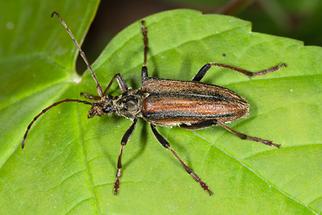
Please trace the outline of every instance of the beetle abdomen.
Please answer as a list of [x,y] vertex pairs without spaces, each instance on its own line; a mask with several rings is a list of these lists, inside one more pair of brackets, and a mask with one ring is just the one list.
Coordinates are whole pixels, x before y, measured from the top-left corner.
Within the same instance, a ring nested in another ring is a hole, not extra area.
[[143,102],[142,111],[143,117],[148,121],[158,125],[173,126],[183,124],[193,124],[207,120],[217,120],[223,122],[227,122],[232,121],[245,115],[248,111],[248,103],[234,92],[228,89],[223,87],[196,82],[181,81],[153,79],[149,79],[143,82],[142,92],[147,93],[148,96],[144,98]]

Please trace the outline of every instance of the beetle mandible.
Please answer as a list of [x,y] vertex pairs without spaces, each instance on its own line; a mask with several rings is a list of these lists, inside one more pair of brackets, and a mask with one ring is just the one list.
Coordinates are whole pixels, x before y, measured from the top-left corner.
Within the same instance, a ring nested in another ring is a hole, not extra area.
[[[280,147],[280,145],[268,140],[248,135],[235,130],[225,124],[248,114],[249,110],[249,105],[247,101],[236,93],[226,88],[219,86],[200,82],[209,69],[214,66],[225,68],[238,72],[249,77],[264,75],[278,70],[282,67],[286,67],[286,63],[281,63],[269,68],[255,72],[230,65],[218,63],[207,63],[201,68],[191,81],[169,80],[149,77],[147,65],[148,43],[148,31],[144,20],[141,21],[141,30],[143,37],[144,50],[143,65],[141,71],[142,86],[138,89],[133,89],[129,88],[119,73],[114,76],[106,87],[104,91],[97,79],[95,74],[85,55],[70,29],[62,18],[57,12],[53,12],[52,17],[56,16],[67,32],[78,50],[96,84],[97,95],[92,95],[84,92],[80,95],[91,101],[76,99],[64,99],[56,102],[47,107],[34,117],[27,127],[21,145],[24,149],[26,139],[31,127],[38,118],[52,108],[62,103],[73,102],[85,104],[92,106],[88,113],[88,118],[106,115],[110,113],[125,117],[133,121],[131,125],[124,134],[121,141],[121,146],[117,161],[117,168],[113,190],[115,195],[119,192],[120,184],[120,180],[122,173],[122,157],[124,149],[135,127],[138,118],[141,118],[150,124],[152,132],[161,145],[171,152],[172,155],[176,158],[187,173],[211,196],[213,193],[206,183],[199,177],[197,173],[188,166],[186,162],[182,160],[166,139],[157,131],[156,126],[178,126],[189,129],[200,129],[215,125],[219,126],[231,133],[242,139],[254,141],[270,146]],[[116,79],[122,94],[118,96],[112,96],[108,94],[109,88]]]

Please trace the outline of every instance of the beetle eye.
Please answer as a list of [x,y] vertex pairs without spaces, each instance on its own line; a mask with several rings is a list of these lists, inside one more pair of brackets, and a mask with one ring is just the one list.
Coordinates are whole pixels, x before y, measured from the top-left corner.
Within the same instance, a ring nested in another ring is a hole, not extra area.
[[107,106],[103,107],[102,111],[103,109],[103,112],[107,113],[112,112],[113,109],[112,106]]

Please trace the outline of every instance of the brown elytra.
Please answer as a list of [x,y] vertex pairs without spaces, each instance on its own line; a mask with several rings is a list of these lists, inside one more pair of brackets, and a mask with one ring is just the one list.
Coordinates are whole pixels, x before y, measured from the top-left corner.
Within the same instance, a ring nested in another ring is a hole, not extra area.
[[219,121],[223,123],[235,120],[247,114],[249,109],[249,106],[245,99],[244,99],[229,89],[214,85],[207,84],[200,82],[170,80],[154,79],[152,78],[147,80],[143,81],[141,92],[149,95],[143,98],[142,115],[147,121],[159,126],[179,126],[183,124],[187,126],[197,124],[209,120]]

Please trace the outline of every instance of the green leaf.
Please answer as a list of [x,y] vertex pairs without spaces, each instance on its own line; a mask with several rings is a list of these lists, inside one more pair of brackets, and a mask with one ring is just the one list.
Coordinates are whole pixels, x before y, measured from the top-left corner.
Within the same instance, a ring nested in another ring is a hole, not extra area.
[[[77,98],[80,91],[95,93],[95,85],[88,72],[78,84],[74,66],[76,51],[66,33],[56,20],[49,19],[49,15],[53,8],[61,13],[79,39],[83,38],[98,2],[93,1],[75,4],[71,3],[38,6],[38,4],[13,4],[1,10],[5,22],[1,24],[0,71],[1,84],[0,111],[1,132],[0,147],[0,214],[311,214],[317,214],[322,212],[322,149],[321,145],[322,69],[320,62],[322,51],[320,47],[306,47],[299,41],[252,32],[249,23],[232,17],[216,15],[203,15],[198,11],[180,10],[165,12],[146,18],[149,34],[150,50],[148,64],[150,75],[171,79],[190,80],[202,65],[210,61],[225,63],[253,70],[263,69],[281,62],[288,63],[288,67],[276,73],[251,79],[227,70],[212,68],[203,81],[228,87],[247,99],[251,106],[250,117],[233,122],[231,126],[242,132],[272,140],[283,145],[280,150],[248,141],[243,141],[216,127],[195,131],[191,131],[178,128],[163,128],[159,129],[181,156],[208,184],[216,194],[210,198],[186,173],[174,158],[156,141],[147,125],[140,122],[125,149],[124,156],[124,168],[119,196],[113,196],[112,191],[121,138],[131,121],[114,116],[87,119],[88,106],[73,104],[61,105],[50,111],[39,120],[32,129],[24,151],[20,150],[20,141],[27,125],[33,117],[47,105],[62,98]],[[99,80],[105,86],[115,73],[120,72],[128,83],[135,88],[140,87],[140,69],[143,58],[143,47],[140,26],[138,22],[125,29],[110,42],[94,65]],[[17,11],[18,17],[10,14],[8,9]],[[113,85],[113,94],[119,94],[117,88]]]

